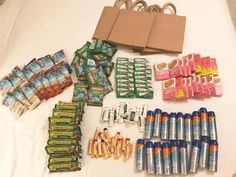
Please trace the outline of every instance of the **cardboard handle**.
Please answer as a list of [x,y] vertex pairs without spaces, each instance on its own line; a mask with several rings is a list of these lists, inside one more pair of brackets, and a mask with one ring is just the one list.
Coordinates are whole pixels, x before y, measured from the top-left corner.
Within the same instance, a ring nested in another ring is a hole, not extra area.
[[114,7],[116,7],[120,9],[123,4],[125,4],[125,9],[131,9],[133,2],[130,0],[116,0],[114,4]]
[[172,11],[175,16],[177,13],[177,11],[175,5],[173,3],[167,2],[169,3],[164,4],[162,8],[162,11],[160,12],[164,13],[165,10],[169,7],[171,7],[173,11]]
[[[138,11],[146,11],[148,9],[147,3],[144,1],[143,0],[137,0],[133,4],[131,8],[132,10],[134,10],[134,8],[138,6]],[[138,6],[139,4],[141,4],[141,6]]]
[[159,5],[155,4],[148,7],[148,12],[153,12],[162,13],[162,9]]

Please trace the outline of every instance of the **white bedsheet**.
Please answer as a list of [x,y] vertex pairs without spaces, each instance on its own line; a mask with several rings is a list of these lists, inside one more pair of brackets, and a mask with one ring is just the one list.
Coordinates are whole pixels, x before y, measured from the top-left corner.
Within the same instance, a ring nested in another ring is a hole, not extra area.
[[[171,0],[176,4],[178,14],[187,16],[187,23],[183,55],[192,52],[198,52],[205,56],[209,55],[217,58],[220,75],[223,81],[224,92],[224,96],[220,98],[213,98],[202,100],[190,100],[182,102],[164,102],[162,98],[160,82],[153,82],[153,87],[155,92],[153,100],[132,99],[132,100],[116,99],[114,92],[105,97],[103,106],[118,105],[120,101],[126,101],[135,106],[140,106],[145,103],[149,105],[151,109],[158,107],[169,112],[176,111],[191,112],[205,105],[209,110],[213,110],[217,113],[217,118],[219,142],[219,171],[213,176],[218,177],[227,177],[232,175],[236,169],[235,161],[236,157],[236,144],[235,140],[236,128],[235,110],[236,96],[236,87],[235,72],[236,62],[235,58],[236,54],[236,41],[234,29],[231,21],[226,2],[223,0],[190,0],[186,1],[178,0]],[[64,49],[70,63],[73,57],[73,52],[91,38],[104,5],[113,5],[113,0],[49,0],[6,0],[6,3],[0,7],[0,73],[1,77],[8,73],[15,65],[21,65],[25,64],[34,57],[38,58],[47,54],[51,54],[60,49]],[[73,87],[70,87],[58,96],[48,101],[44,101],[38,108],[33,111],[29,111],[19,119],[15,119],[6,107],[0,105],[0,177],[89,177],[100,177],[149,176],[145,173],[136,173],[134,169],[134,154],[128,162],[124,162],[123,159],[116,160],[92,159],[86,155],[88,138],[93,136],[96,126],[105,127],[106,125],[99,123],[100,114],[101,108],[95,107],[87,107],[82,125],[83,139],[83,166],[82,171],[76,172],[49,174],[47,167],[47,161],[48,157],[44,149],[48,138],[48,118],[54,106],[59,100],[66,101],[70,101],[72,97]],[[131,125],[128,127],[124,125],[117,125],[109,130],[113,134],[117,131],[121,131],[125,136],[130,137],[134,144],[137,138],[142,137],[142,133],[139,133],[136,125]],[[162,55],[151,55],[147,57],[152,64],[160,62],[169,61],[177,56]],[[121,48],[115,56],[134,57],[139,57],[138,53],[132,53],[131,50]],[[207,172],[203,171],[198,173],[196,177],[205,177],[210,175]],[[157,2],[162,5],[166,0],[157,1],[149,0],[149,4]],[[114,71],[110,78],[114,85]]]

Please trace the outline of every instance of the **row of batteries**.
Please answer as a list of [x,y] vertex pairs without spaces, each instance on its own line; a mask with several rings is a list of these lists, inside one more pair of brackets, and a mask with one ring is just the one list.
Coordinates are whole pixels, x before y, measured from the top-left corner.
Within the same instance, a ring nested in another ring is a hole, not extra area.
[[148,174],[165,174],[163,175],[178,174],[186,175],[189,173],[196,173],[199,168],[208,168],[209,171],[213,172],[217,172],[218,154],[218,149],[217,134],[215,113],[212,111],[207,112],[207,108],[200,108],[200,111],[194,111],[191,116],[190,114],[174,113],[169,114],[158,109],[154,111],[148,111],[147,114],[145,124],[145,133],[144,138],[149,141],[152,137],[156,137],[168,142],[161,143],[157,142],[147,141],[145,145],[145,140],[141,139],[137,139],[136,150],[136,171],[143,171],[144,169],[145,155],[146,157],[147,170]]

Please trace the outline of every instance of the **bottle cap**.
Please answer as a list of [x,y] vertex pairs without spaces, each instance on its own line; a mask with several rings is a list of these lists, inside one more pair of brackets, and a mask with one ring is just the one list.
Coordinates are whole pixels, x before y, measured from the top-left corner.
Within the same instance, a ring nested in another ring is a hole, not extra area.
[[202,136],[201,139],[202,142],[206,142],[209,143],[210,139],[208,136]]
[[162,148],[169,148],[170,147],[170,143],[166,142],[168,143],[163,143],[162,146]]
[[184,116],[184,118],[191,118],[191,115],[188,113],[187,112]]
[[162,111],[162,110],[157,108],[157,109],[154,110],[154,114],[156,114],[160,113],[161,115]]
[[185,141],[180,141],[179,147],[182,148],[180,147],[187,148],[187,142]]
[[182,112],[178,112],[177,115],[177,117],[183,117],[183,113]]
[[215,118],[215,113],[213,111],[209,111],[208,114],[208,116],[214,116]]
[[199,118],[200,114],[198,111],[194,111],[192,114],[192,116],[198,116]]
[[153,116],[153,111],[149,111],[148,110],[147,115],[149,115]]
[[175,117],[176,119],[176,113],[172,112],[170,113],[170,117]]
[[159,142],[155,142],[154,144],[154,148],[157,147],[161,147],[161,143]]
[[151,141],[147,141],[146,144],[146,148],[153,148],[153,142]]
[[174,141],[171,141],[170,145],[173,146],[178,146],[178,142],[176,140],[172,140]]
[[200,148],[201,146],[200,142],[198,140],[194,140],[192,143],[193,148],[194,147],[196,147]]
[[162,116],[165,117],[169,117],[169,114],[166,112],[162,112]]
[[145,140],[143,139],[138,139],[137,142],[137,144],[145,144]]
[[218,147],[218,142],[215,140],[211,140],[210,143],[210,145],[217,145]]
[[202,113],[203,112],[207,112],[207,109],[205,107],[201,107],[199,111]]

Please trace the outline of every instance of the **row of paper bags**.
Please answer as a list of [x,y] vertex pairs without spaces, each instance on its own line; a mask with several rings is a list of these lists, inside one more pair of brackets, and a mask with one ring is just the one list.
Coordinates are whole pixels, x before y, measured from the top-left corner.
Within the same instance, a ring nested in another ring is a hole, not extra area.
[[[186,16],[180,16],[176,15],[176,8],[174,4],[170,3],[163,4],[163,8],[156,4],[148,6],[146,2],[142,0],[136,0],[134,3],[130,0],[116,0],[113,7],[109,6],[104,7],[103,11],[101,15],[94,34],[93,39],[99,39],[104,40],[115,44],[119,44],[131,47],[136,51],[138,51],[142,54],[155,53],[181,53],[183,48],[184,37],[186,20]],[[172,14],[167,14],[166,11],[171,8]],[[121,5],[125,5],[125,9],[121,9]]]

